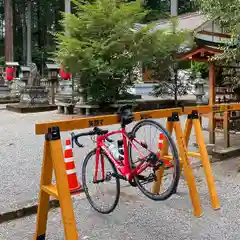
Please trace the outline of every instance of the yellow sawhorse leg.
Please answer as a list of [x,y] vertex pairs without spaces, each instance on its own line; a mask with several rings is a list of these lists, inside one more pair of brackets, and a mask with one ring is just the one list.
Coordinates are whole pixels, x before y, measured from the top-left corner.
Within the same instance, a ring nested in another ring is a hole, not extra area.
[[220,209],[220,201],[217,193],[214,179],[208,155],[204,141],[204,137],[202,131],[201,125],[199,119],[198,113],[192,113],[192,119],[188,119],[187,121],[192,121],[192,122],[196,136],[196,141],[198,145],[202,163],[204,171],[206,178],[207,183],[211,201],[212,207],[214,209]]
[[[60,204],[63,226],[64,224],[65,238],[67,240],[77,240],[78,236],[75,218],[73,208],[72,202],[68,185],[67,177],[65,169],[62,146],[60,136],[60,132],[58,127],[49,128],[49,132],[46,136],[44,147],[43,162],[41,178],[39,203],[38,207],[36,233],[33,239],[36,240],[46,240],[46,229],[48,213],[49,205],[49,201],[50,195],[54,197],[59,200]],[[55,176],[56,182],[56,186],[52,185],[52,177],[53,169]]]
[[[160,167],[156,172],[156,177],[157,181],[154,182],[152,189],[152,193],[157,194],[160,192],[161,182],[162,184],[162,178],[164,174],[164,167]],[[164,136],[163,143],[163,147],[161,151],[160,152],[160,156],[163,156],[168,155],[168,142],[166,138]],[[171,122],[167,121],[166,128],[166,129],[169,133],[171,136],[173,129],[173,122]]]
[[[174,113],[172,117],[168,118],[168,126],[175,130],[176,138],[179,151],[179,154],[182,161],[184,172],[189,190],[189,192],[195,216],[200,216],[202,215],[202,211],[199,196],[196,185],[194,176],[190,165],[188,159],[186,146],[185,142],[184,137],[179,119],[178,114]],[[160,189],[161,182],[161,178],[157,175],[157,180],[158,181],[154,182],[153,189],[156,192],[152,192],[156,194],[159,193]],[[159,185],[159,181],[160,179],[160,183]]]

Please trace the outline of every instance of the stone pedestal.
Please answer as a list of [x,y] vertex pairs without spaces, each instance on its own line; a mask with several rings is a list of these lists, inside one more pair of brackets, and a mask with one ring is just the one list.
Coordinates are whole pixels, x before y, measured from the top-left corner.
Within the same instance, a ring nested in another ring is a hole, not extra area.
[[2,84],[0,84],[0,99],[4,99],[5,98],[10,97],[10,93],[11,89],[6,85]]
[[25,88],[21,90],[21,92],[20,103],[16,104],[7,105],[8,110],[17,112],[22,113],[36,112],[49,111],[56,110],[58,106],[54,105],[50,105],[49,103],[48,96],[48,92],[45,87],[41,86],[25,86]]
[[13,81],[9,82],[6,81],[6,83],[2,78],[0,81],[0,103],[14,103],[19,102],[19,96],[20,94],[15,91],[12,90],[12,85]]
[[69,114],[73,114],[74,110],[74,106],[76,102],[75,98],[77,93],[73,92],[72,86],[72,82],[71,81],[67,81],[63,80],[59,82],[59,83],[56,95],[56,104],[58,107],[59,114],[60,113]]
[[49,104],[48,97],[48,92],[45,87],[41,86],[25,86],[24,89],[21,90],[20,103],[23,104],[29,104],[33,105],[40,104]]
[[15,103],[19,102],[19,98],[18,96],[12,95],[11,90],[8,86],[4,84],[0,84],[0,103]]
[[74,93],[73,92],[72,87],[72,83],[71,81],[67,81],[63,80],[59,82],[58,88],[56,94],[56,100],[60,102],[68,103],[72,103],[73,100],[74,102],[74,98],[76,94]]
[[10,86],[9,86],[11,90],[11,96],[14,97],[20,98],[20,94],[21,90],[22,89],[26,86],[25,85],[24,81],[23,81],[19,79],[14,79],[10,84]]

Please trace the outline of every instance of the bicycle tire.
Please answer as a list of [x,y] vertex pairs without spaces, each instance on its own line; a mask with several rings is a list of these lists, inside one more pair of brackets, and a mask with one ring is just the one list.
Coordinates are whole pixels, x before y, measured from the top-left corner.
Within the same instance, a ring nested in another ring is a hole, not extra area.
[[[82,182],[84,191],[86,195],[88,201],[94,210],[95,210],[100,213],[104,214],[108,214],[112,212],[116,207],[119,201],[120,195],[120,182],[119,178],[115,177],[116,181],[116,193],[115,198],[112,205],[108,209],[104,210],[100,209],[94,202],[88,190],[87,184],[86,181],[86,171],[87,165],[89,161],[93,155],[96,155],[96,149],[95,149],[88,153],[88,154],[85,158],[83,163],[82,172]],[[115,175],[116,177],[117,175],[117,170],[115,166],[107,155],[102,151],[101,151],[100,155],[102,154],[109,161]]]
[[[162,126],[160,124],[153,120],[143,120],[139,122],[133,127],[132,132],[131,132],[133,136],[136,136],[137,131],[143,126],[146,125],[153,125],[159,129],[164,135],[168,141],[170,147],[172,151],[173,158],[175,162],[175,172],[173,180],[169,189],[163,193],[161,194],[154,194],[148,191],[141,185],[140,181],[137,176],[134,176],[134,177],[136,184],[142,193],[150,199],[154,200],[155,201],[162,201],[168,199],[171,195],[176,193],[177,188],[180,177],[180,164],[178,152],[177,148],[172,138],[169,134],[167,130]],[[132,157],[132,145],[128,144],[129,157],[130,161],[130,165],[133,171],[134,167],[134,163]]]

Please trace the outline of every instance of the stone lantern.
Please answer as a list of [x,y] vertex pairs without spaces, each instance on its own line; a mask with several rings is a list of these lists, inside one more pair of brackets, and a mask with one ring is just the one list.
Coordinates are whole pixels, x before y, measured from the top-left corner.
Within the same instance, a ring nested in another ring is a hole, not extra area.
[[205,83],[203,79],[201,77],[201,73],[197,73],[197,75],[195,81],[195,91],[194,95],[196,96],[196,101],[197,105],[201,105],[203,102],[203,97],[205,94],[204,87],[204,83]]
[[6,63],[6,67],[10,67],[14,68],[14,78],[16,78],[16,70],[19,66],[19,63],[17,62],[6,62],[5,65]]
[[[5,65],[6,65],[5,72],[5,89],[7,89],[6,85],[7,86],[9,87],[10,91],[11,98],[16,98],[17,100],[19,96],[19,92],[18,85],[19,83],[17,78],[16,77],[16,71],[19,66],[19,63],[17,62],[6,62]],[[10,68],[13,71],[8,72]]]
[[22,80],[25,84],[26,86],[28,81],[28,80],[30,76],[30,67],[26,66],[22,66],[20,67],[21,73],[21,82]]
[[58,64],[46,64],[47,69],[48,73],[48,80],[51,84],[51,103],[54,104],[55,104],[55,91],[57,87],[58,75],[60,67]]
[[18,66],[19,68],[19,63],[17,62],[6,62],[6,70],[7,68],[11,68],[13,69],[13,73],[12,78],[13,79],[10,81],[6,78],[8,77],[6,75],[5,78],[6,84],[7,82],[9,86],[10,85],[14,82],[13,81],[16,77],[16,70]]

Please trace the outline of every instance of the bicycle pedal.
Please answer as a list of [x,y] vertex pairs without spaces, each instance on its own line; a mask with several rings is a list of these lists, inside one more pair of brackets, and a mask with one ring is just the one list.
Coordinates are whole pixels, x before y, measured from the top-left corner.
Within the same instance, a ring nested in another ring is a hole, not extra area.
[[128,181],[131,186],[133,187],[137,187],[137,185],[135,179],[134,178],[130,181]]
[[137,178],[140,180],[146,180],[147,178],[146,177],[142,175],[138,175]]
[[126,180],[126,177],[123,176],[117,173],[112,173],[111,175],[116,178],[124,180]]

